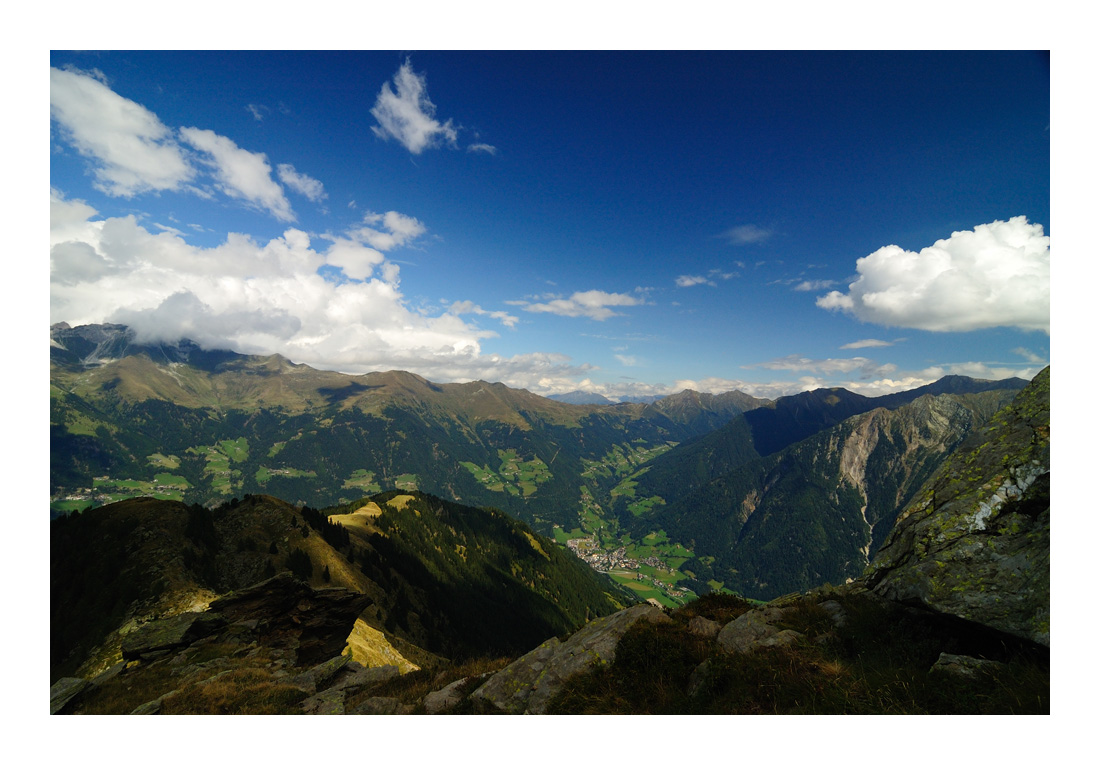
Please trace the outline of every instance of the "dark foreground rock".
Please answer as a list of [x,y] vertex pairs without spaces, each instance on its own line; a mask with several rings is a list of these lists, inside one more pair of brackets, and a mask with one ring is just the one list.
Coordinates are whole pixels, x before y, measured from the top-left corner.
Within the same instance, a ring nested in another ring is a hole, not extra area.
[[220,616],[227,624],[247,627],[261,645],[296,650],[299,665],[308,666],[322,662],[340,654],[359,614],[372,602],[371,598],[342,588],[314,589],[285,571],[275,577],[248,588],[215,600],[209,606],[210,612]]
[[62,712],[70,702],[91,685],[89,681],[81,678],[68,677],[60,679],[51,686],[50,695],[50,714],[57,714]]
[[495,674],[471,695],[470,699],[487,701],[503,712],[514,714],[545,714],[548,703],[568,680],[595,667],[613,662],[619,641],[631,626],[643,619],[653,621],[670,620],[661,609],[647,604],[641,604],[593,621],[584,627],[563,643],[556,638],[552,638]]
[[213,633],[218,629],[226,625],[225,620],[217,615],[204,612],[188,612],[160,619],[151,620],[124,636],[121,643],[122,656],[124,660],[139,659],[186,646]]
[[717,635],[717,642],[725,650],[732,653],[747,653],[757,648],[789,645],[797,641],[802,635],[796,631],[775,626],[775,622],[782,620],[785,614],[785,609],[776,607],[767,607],[747,612],[725,626]]
[[[313,589],[287,572],[212,602],[208,611],[186,613],[147,622],[126,635],[122,645],[124,660],[91,681],[63,678],[51,688],[51,713],[108,713],[161,714],[178,712],[217,713],[282,710],[292,703],[308,714],[344,714],[344,700],[349,693],[381,683],[400,674],[397,667],[364,667],[343,653],[356,620],[371,598],[342,588]],[[257,705],[254,697],[267,693],[279,697],[273,704]],[[225,698],[211,709],[211,697]]]

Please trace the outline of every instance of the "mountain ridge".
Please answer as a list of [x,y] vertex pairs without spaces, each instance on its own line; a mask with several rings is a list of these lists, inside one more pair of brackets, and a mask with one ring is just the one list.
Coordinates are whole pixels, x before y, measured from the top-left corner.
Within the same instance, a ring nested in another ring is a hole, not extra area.
[[[309,506],[334,506],[382,490],[424,491],[464,505],[497,507],[564,545],[569,540],[594,565],[610,568],[627,559],[640,568],[618,571],[618,579],[668,605],[723,585],[760,595],[755,575],[722,573],[731,564],[730,547],[716,557],[704,540],[728,536],[713,525],[707,530],[682,509],[684,501],[700,501],[710,484],[738,470],[759,470],[760,421],[780,424],[767,432],[774,442],[811,438],[879,401],[838,389],[824,389],[770,402],[736,391],[714,394],[685,390],[652,404],[572,405],[486,381],[437,384],[413,373],[393,371],[354,376],[316,370],[275,356],[262,357],[223,353],[208,370],[172,358],[174,351],[154,352],[159,362],[122,326],[53,329],[58,360],[51,363],[51,513],[61,513],[130,496],[149,495],[214,506],[247,494],[268,494]],[[939,393],[936,398],[971,398],[964,409],[988,413],[975,396],[998,400],[1017,384],[951,378],[922,390],[984,391],[980,393]],[[876,531],[821,571],[809,571],[798,587],[835,575],[837,565],[854,566],[880,543],[881,533]],[[847,534],[864,534],[851,511],[837,515]],[[885,400],[898,409],[922,392],[918,390]],[[723,518],[730,514],[708,493],[702,503]],[[189,359],[202,351],[185,347]]]
[[[450,662],[406,639],[456,629],[467,636],[480,620],[467,613],[465,627],[439,616],[472,582],[433,601],[414,585],[425,576],[442,583],[490,538],[505,546],[507,561],[549,561],[554,546],[498,511],[455,508],[441,498],[393,490],[319,513],[264,496],[235,499],[213,513],[195,505],[137,499],[51,522],[52,657],[51,713],[501,713],[1028,713],[1049,714],[1049,368],[1002,408],[995,403],[1010,391],[925,395],[896,409],[877,408],[758,461],[773,471],[763,485],[788,479],[809,487],[818,481],[793,478],[799,469],[827,460],[838,484],[821,486],[823,498],[846,483],[868,527],[874,492],[909,501],[872,565],[851,581],[783,595],[761,606],[715,592],[669,614],[653,606],[601,601],[618,610],[565,633],[559,630],[519,658],[456,653]],[[500,618],[522,613],[507,597],[558,579],[521,566],[500,567],[489,548],[489,612]],[[952,452],[944,459],[897,463],[891,454]],[[347,585],[356,575],[377,588],[365,596]],[[109,518],[113,542],[94,531]],[[568,570],[587,577],[593,572],[573,560]],[[486,522],[503,533],[482,535],[475,529]],[[762,496],[748,522],[767,512]],[[88,654],[78,677],[67,670]],[[970,417],[970,434],[956,425]],[[492,628],[474,639],[482,647]]]
[[354,505],[321,511],[294,507],[271,496],[250,495],[212,510],[167,500],[133,499],[85,511],[51,523],[52,674],[95,673],[117,661],[130,633],[146,622],[205,611],[216,600],[288,571],[314,589],[339,588],[364,596],[354,615],[360,633],[370,632],[415,663],[527,650],[552,635],[578,628],[586,619],[608,614],[634,599],[565,551],[500,511],[463,506],[421,493],[390,492],[365,498]]

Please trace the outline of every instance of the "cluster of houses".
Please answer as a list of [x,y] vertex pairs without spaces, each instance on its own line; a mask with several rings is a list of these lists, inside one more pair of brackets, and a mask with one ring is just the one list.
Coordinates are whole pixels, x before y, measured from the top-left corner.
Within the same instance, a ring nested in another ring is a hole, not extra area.
[[620,547],[613,551],[606,551],[600,548],[597,540],[593,537],[566,540],[566,545],[580,558],[597,570],[606,573],[614,569],[638,570],[641,565],[647,565],[659,569],[668,569],[661,559],[655,556],[650,556],[640,561],[627,557],[626,547]]
[[[669,570],[663,561],[654,555],[641,560],[628,558],[625,547],[620,547],[613,551],[605,551],[599,547],[597,539],[592,537],[565,540],[567,547],[582,560],[598,571],[608,573],[614,570],[638,570],[642,564],[658,569]],[[691,593],[686,589],[654,578],[653,583],[673,598],[683,598]]]
[[639,562],[627,557],[625,546],[609,552],[600,549],[595,538],[567,539],[567,545],[576,555],[598,571],[606,573],[615,568],[622,569],[639,569]]
[[51,502],[59,499],[67,501],[86,501],[90,500],[103,503],[112,501],[112,496],[106,493],[96,491],[92,489],[80,488],[74,492],[63,497],[51,496]]

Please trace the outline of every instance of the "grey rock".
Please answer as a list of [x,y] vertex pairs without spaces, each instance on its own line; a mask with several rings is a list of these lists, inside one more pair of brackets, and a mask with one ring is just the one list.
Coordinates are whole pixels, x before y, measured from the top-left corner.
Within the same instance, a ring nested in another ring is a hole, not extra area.
[[217,599],[209,604],[210,611],[221,615],[227,624],[247,625],[255,621],[256,627],[248,632],[262,646],[296,651],[299,665],[307,666],[319,663],[341,654],[358,616],[371,601],[369,596],[336,587],[315,589],[297,579],[289,572],[282,572],[272,578]]
[[391,665],[386,665],[375,667],[364,667],[351,660],[345,667],[343,674],[337,677],[331,688],[333,689],[354,690],[373,687],[398,676],[400,672],[398,667]]
[[120,661],[108,668],[91,679],[93,685],[98,686],[122,673],[126,666],[126,661]]
[[209,635],[225,623],[221,617],[204,612],[188,612],[173,616],[149,621],[126,635],[121,642],[122,657],[126,660],[144,658],[148,659],[162,656],[168,651],[189,645]]
[[794,630],[781,630],[773,624],[782,619],[786,609],[771,607],[763,607],[746,612],[725,626],[718,634],[717,641],[722,648],[731,653],[746,653],[761,647],[773,647],[791,644],[803,636]]
[[153,700],[140,705],[129,713],[131,715],[158,715],[161,713],[163,702],[168,699],[180,693],[182,689],[176,689],[166,693],[159,697]]
[[848,620],[847,613],[843,606],[838,602],[834,600],[825,600],[818,604],[829,616],[835,627],[841,628],[846,625]]
[[157,715],[161,712],[163,697],[142,704],[129,713],[131,715]]
[[338,672],[351,661],[350,656],[341,654],[305,671],[298,674],[289,680],[289,683],[303,689],[308,693],[313,694]]
[[659,608],[643,603],[590,622],[563,643],[556,638],[552,638],[495,674],[471,695],[471,699],[488,701],[502,711],[513,714],[544,714],[550,700],[570,678],[612,662],[620,639],[638,620],[671,621]]
[[399,699],[391,697],[370,697],[353,710],[353,714],[387,715],[400,714],[406,714],[411,711],[411,707],[401,703]]
[[785,629],[772,636],[767,637],[759,641],[756,647],[781,647],[795,644],[803,635],[795,630],[789,629]]
[[721,625],[714,621],[701,616],[695,616],[688,622],[688,630],[693,634],[708,638],[716,636],[721,631]]
[[60,714],[70,702],[91,685],[89,681],[82,678],[66,677],[60,679],[51,686],[50,693],[50,714]]
[[710,659],[706,659],[699,665],[695,669],[689,677],[687,687],[688,694],[693,697],[697,695],[702,688],[706,685],[710,678],[712,664]]
[[931,672],[940,672],[969,679],[977,678],[980,674],[996,671],[1007,666],[1000,662],[961,655],[941,653],[937,661],[931,668]]
[[453,708],[463,701],[466,697],[464,690],[475,678],[462,678],[449,684],[442,689],[428,694],[424,700],[425,711],[429,714],[437,714]]
[[312,715],[341,715],[345,713],[345,691],[336,689],[329,689],[305,699],[301,705],[304,713]]

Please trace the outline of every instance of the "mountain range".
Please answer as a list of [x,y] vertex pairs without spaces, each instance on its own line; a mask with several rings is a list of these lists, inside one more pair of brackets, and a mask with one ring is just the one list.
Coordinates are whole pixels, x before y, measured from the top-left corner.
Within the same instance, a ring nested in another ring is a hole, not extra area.
[[467,505],[496,507],[578,553],[641,595],[671,606],[718,588],[760,598],[857,575],[877,550],[902,505],[954,447],[1027,383],[1017,379],[994,382],[952,377],[903,393],[872,399],[841,389],[822,389],[769,401],[733,391],[716,395],[687,390],[651,403],[571,404],[486,382],[437,384],[410,373],[388,372],[354,376],[318,370],[283,359],[204,350],[193,342],[143,343],[121,324],[51,327],[51,507],[55,514],[136,496],[151,496],[214,507],[245,494],[264,494],[312,507],[337,506],[386,490],[421,491]]
[[[51,712],[85,714],[282,713],[330,714],[429,713],[1049,713],[1049,592],[1050,472],[1049,369],[1006,403],[991,413],[993,391],[920,397],[910,403],[857,415],[770,456],[751,459],[705,488],[747,487],[759,497],[748,520],[721,519],[719,526],[795,514],[813,546],[838,527],[829,514],[856,510],[866,537],[886,537],[864,571],[844,582],[826,583],[761,603],[714,591],[670,612],[645,603],[529,527],[498,510],[465,506],[417,491],[391,490],[319,511],[258,494],[234,498],[215,507],[141,497],[69,514],[51,523]],[[749,551],[760,531],[738,534],[734,565],[760,565]],[[818,567],[826,565],[808,545],[792,557]],[[879,513],[896,501],[903,505],[890,523]],[[968,435],[948,426],[953,421],[969,422]]]

